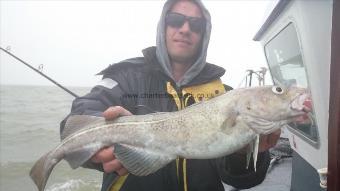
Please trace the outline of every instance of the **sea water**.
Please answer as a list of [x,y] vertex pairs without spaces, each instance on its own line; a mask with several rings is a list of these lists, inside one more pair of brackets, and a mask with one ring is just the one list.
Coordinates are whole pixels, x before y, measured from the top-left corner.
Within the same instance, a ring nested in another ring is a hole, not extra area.
[[[37,189],[29,176],[29,171],[38,158],[55,147],[60,143],[59,124],[70,111],[71,105],[74,97],[56,86],[14,86],[0,85],[0,160],[1,164],[0,175],[0,191],[36,191]],[[95,170],[80,168],[72,170],[66,162],[62,161],[53,170],[46,187],[46,191],[99,191],[101,186],[102,173]],[[79,95],[83,95],[89,92],[90,88],[71,88],[69,89]]]

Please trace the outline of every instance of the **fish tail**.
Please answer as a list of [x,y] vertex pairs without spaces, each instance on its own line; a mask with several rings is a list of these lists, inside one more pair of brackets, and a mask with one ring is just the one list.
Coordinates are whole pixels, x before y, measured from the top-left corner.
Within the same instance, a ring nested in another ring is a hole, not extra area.
[[39,191],[43,191],[46,185],[48,179],[52,170],[57,163],[62,159],[60,158],[54,158],[53,155],[54,152],[52,151],[48,153],[47,153],[44,155],[35,163],[30,172],[30,176],[38,188]]

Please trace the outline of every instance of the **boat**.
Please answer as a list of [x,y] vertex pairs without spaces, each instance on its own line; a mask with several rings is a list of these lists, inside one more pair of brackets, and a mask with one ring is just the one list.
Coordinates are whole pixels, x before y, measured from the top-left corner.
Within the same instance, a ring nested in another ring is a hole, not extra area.
[[290,145],[293,150],[292,160],[291,191],[317,191],[321,190],[336,191],[340,190],[340,114],[340,0],[314,0],[310,1],[292,0],[279,0],[276,5],[259,30],[254,37],[253,40],[261,43],[270,73],[274,84],[287,85],[295,85],[305,87],[309,89],[312,95],[313,115],[312,123],[302,124],[289,124],[286,132]]

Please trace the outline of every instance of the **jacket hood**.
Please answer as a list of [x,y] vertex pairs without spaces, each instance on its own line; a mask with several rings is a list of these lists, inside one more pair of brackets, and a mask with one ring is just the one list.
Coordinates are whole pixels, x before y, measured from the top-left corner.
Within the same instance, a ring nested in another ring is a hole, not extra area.
[[[211,28],[211,20],[210,15],[208,11],[204,6],[200,0],[193,0],[200,8],[204,17],[206,21],[206,29],[203,36],[202,41],[202,45],[200,50],[201,52],[193,65],[187,70],[182,79],[175,84],[179,87],[183,86],[187,84],[194,78],[199,74],[206,64],[206,59],[208,46],[210,38]],[[166,75],[173,79],[170,60],[167,52],[165,36],[165,16],[175,3],[180,0],[167,0],[163,8],[160,20],[159,21],[157,29],[156,50],[156,55],[159,62]]]

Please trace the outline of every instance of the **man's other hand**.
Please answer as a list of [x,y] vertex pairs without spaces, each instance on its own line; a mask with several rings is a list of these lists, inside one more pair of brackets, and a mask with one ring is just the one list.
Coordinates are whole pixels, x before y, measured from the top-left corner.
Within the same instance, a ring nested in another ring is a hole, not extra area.
[[263,152],[275,146],[279,138],[280,138],[281,131],[280,129],[270,134],[266,135],[262,135],[260,136],[259,145],[259,152]]
[[[113,147],[108,147],[104,148],[99,151],[92,157],[91,161],[95,163],[102,163],[103,168],[106,173],[116,172],[118,175],[122,176],[127,174],[128,172],[127,170],[118,159],[117,160],[114,154],[114,147],[112,146]],[[103,116],[104,116],[106,120],[113,120],[121,116],[132,115],[129,111],[124,108],[120,106],[114,106],[107,109],[107,110],[103,112]]]

